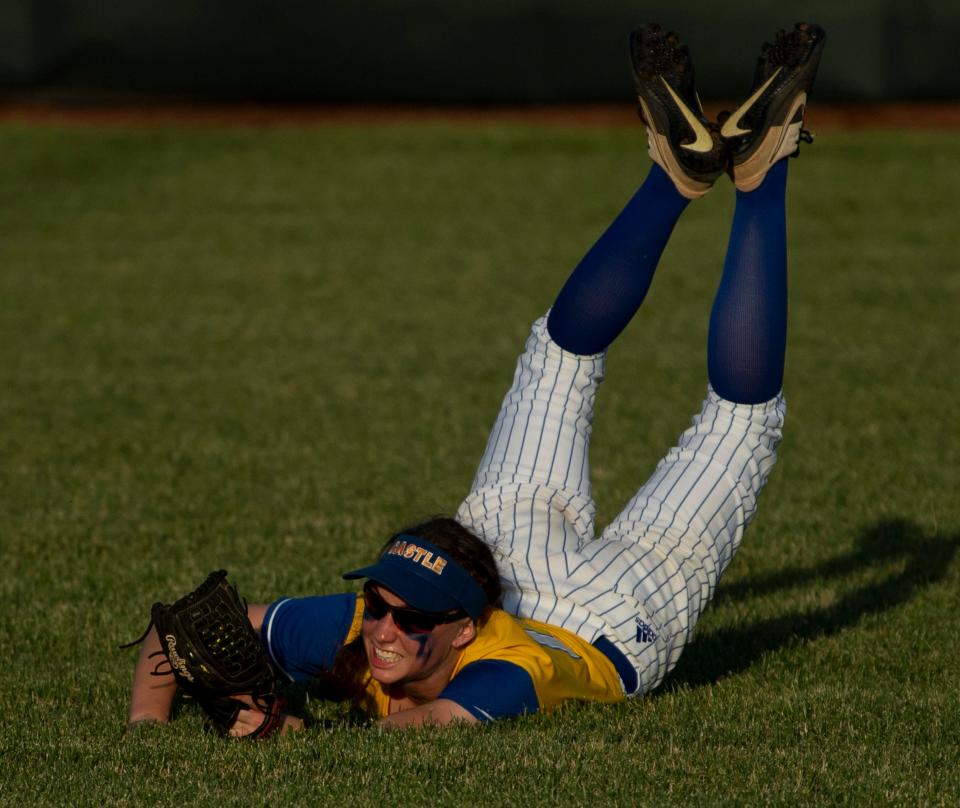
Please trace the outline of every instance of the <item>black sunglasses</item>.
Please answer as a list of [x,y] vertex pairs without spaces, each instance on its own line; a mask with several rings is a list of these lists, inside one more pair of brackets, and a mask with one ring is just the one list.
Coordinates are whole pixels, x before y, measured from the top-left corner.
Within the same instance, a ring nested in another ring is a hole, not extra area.
[[410,607],[399,607],[388,604],[376,591],[373,584],[368,583],[364,587],[364,616],[377,620],[382,619],[387,613],[391,614],[393,621],[397,628],[405,634],[421,634],[430,633],[439,625],[453,622],[466,616],[463,610],[439,613],[424,611]]

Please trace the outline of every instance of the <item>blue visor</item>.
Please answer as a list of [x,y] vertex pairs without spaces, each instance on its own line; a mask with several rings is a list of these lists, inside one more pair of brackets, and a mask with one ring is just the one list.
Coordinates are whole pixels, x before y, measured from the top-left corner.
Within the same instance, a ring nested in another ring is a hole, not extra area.
[[377,561],[372,565],[345,573],[343,579],[367,578],[384,586],[414,608],[429,612],[440,613],[461,609],[474,619],[478,619],[487,605],[487,595],[467,571],[446,552],[431,543],[412,535],[402,534],[397,536]]

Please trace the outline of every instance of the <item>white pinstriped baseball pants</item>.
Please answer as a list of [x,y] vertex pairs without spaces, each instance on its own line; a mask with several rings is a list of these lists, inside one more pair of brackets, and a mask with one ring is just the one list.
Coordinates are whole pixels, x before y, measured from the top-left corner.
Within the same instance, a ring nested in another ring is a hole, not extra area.
[[504,583],[503,608],[512,614],[567,628],[592,643],[602,634],[615,643],[637,670],[639,685],[636,696],[656,688],[676,663],[720,577],[739,546],[745,526],[755,514],[757,497],[774,463],[785,411],[783,395],[761,405],[746,405],[725,401],[709,389],[700,413],[613,522],[596,539],[588,457],[595,396],[604,371],[604,355],[582,356],[566,352],[550,339],[544,317],[535,322],[481,460],[470,494],[459,508],[456,518],[483,538],[492,548]]

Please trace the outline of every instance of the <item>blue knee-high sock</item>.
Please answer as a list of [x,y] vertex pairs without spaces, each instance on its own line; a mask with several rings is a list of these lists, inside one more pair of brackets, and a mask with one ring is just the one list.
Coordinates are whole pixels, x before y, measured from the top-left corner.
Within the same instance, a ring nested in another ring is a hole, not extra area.
[[750,193],[737,192],[735,210],[722,277],[712,310],[708,340],[708,371],[711,384],[720,397],[739,403],[759,404],[776,396],[782,387],[787,327],[787,273],[785,197],[788,161],[783,159],[771,169],[760,186]]
[[643,184],[621,212],[577,266],[560,292],[548,318],[548,330],[553,340],[566,350],[583,356],[604,351],[629,322],[645,298],[661,254],[680,215],[689,201],[679,193],[665,172],[654,164]]

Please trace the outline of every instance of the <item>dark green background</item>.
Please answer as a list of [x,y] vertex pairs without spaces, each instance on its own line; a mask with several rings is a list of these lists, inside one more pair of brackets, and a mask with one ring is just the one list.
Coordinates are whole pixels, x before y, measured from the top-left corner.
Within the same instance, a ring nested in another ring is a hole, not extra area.
[[681,32],[696,54],[702,95],[711,98],[737,98],[748,89],[757,46],[776,29],[804,18],[822,23],[831,35],[817,87],[819,100],[960,99],[960,4],[953,0],[916,0],[910,3],[868,0],[751,3],[743,0],[720,3],[694,0],[685,3],[566,0],[288,0],[281,2],[242,0],[5,0],[0,6],[0,87],[7,96],[154,94],[166,97],[338,102],[361,101],[466,103],[620,101],[631,92],[626,56],[627,31],[637,23],[656,19]]

